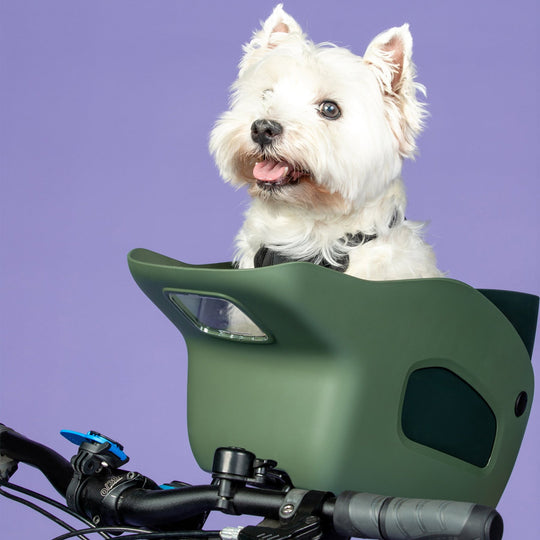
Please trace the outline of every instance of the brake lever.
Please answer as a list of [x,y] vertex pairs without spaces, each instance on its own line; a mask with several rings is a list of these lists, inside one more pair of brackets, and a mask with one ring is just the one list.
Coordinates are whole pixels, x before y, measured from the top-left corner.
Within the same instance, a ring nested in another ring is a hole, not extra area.
[[[8,482],[13,474],[15,473],[18,467],[18,461],[0,452],[0,481],[4,482]],[[0,423],[0,435],[5,432],[10,431],[14,431],[4,425]]]
[[0,482],[9,482],[10,478],[16,471],[18,467],[18,462],[15,460],[5,455],[0,454]]

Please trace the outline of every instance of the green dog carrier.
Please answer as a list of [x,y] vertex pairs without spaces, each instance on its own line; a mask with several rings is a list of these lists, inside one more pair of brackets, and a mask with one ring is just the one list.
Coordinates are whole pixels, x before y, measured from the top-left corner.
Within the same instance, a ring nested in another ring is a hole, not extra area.
[[538,308],[538,297],[509,291],[477,290],[461,282],[444,278],[389,281],[365,281],[308,263],[297,262],[249,270],[234,270],[229,263],[198,266],[189,265],[139,248],[128,255],[130,268],[137,284],[182,333],[188,348],[187,414],[190,443],[195,459],[204,470],[210,471],[215,448],[222,446],[244,447],[262,458],[274,459],[288,472],[297,487],[333,491],[356,490],[394,496],[467,501],[496,506],[513,468],[525,430],[533,396],[532,352]]

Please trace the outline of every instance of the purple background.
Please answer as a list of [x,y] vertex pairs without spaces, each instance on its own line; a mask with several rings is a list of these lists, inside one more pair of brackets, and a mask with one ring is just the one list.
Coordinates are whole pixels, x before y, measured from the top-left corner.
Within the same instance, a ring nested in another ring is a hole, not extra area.
[[[20,0],[0,2],[1,247],[1,328],[0,417],[3,422],[69,456],[74,449],[56,434],[62,428],[99,430],[125,443],[132,467],[162,481],[178,478],[191,482],[207,482],[208,476],[198,470],[188,446],[185,419],[186,350],[182,337],[138,289],[128,273],[125,254],[134,247],[145,247],[193,263],[229,260],[247,196],[222,183],[207,150],[208,133],[218,114],[226,108],[228,87],[233,80],[242,45],[275,4],[270,1],[62,1]],[[419,80],[427,86],[431,117],[420,141],[420,158],[405,167],[410,219],[430,219],[429,240],[434,244],[441,267],[453,277],[477,286],[540,293],[539,224],[538,8],[536,0],[510,2],[337,1],[291,0],[284,5],[315,41],[334,41],[362,55],[371,38],[384,29],[409,21],[413,33]],[[505,540],[533,538],[538,529],[540,414],[536,403],[514,472],[499,507],[506,524]],[[62,532],[32,512],[2,498],[0,531],[9,539],[46,538]],[[22,467],[14,481],[47,491],[47,485],[36,472]],[[540,355],[532,359],[537,373]]]

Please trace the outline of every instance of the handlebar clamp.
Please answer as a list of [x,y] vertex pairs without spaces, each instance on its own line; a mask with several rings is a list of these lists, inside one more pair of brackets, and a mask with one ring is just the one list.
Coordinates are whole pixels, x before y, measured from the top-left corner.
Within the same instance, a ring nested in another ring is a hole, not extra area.
[[317,538],[323,538],[327,540],[335,540],[344,538],[324,528],[320,518],[321,512],[324,502],[334,495],[330,492],[310,491],[293,488],[287,493],[279,510],[279,521],[265,519],[258,525],[245,527],[239,532],[238,540],[257,540],[261,538],[271,538],[275,540],[297,540]]
[[[85,434],[68,430],[62,430],[61,434],[67,439],[75,444],[79,445],[78,453],[72,457],[73,476],[66,492],[66,499],[68,506],[77,512],[90,517],[95,524],[102,523],[113,525],[117,524],[116,517],[117,513],[116,504],[121,493],[127,489],[136,487],[157,488],[157,484],[138,473],[119,470],[118,467],[128,462],[129,458],[123,451],[123,447],[117,442],[94,431],[90,431]],[[80,502],[84,500],[84,507]]]
[[[95,525],[101,524],[106,525],[122,525],[117,506],[119,500],[125,491],[132,488],[151,489],[158,489],[157,485],[152,481],[139,473],[116,470],[113,474],[108,474],[79,478],[75,475],[67,490],[66,497],[69,507],[91,519]],[[84,506],[80,504],[84,500]]]

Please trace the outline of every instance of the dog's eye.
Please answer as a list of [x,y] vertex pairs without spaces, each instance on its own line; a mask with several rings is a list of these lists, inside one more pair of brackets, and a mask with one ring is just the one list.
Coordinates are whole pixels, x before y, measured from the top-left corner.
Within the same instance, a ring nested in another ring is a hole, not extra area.
[[318,108],[319,113],[324,117],[331,120],[335,120],[341,116],[341,111],[339,107],[336,102],[330,101],[323,101]]

